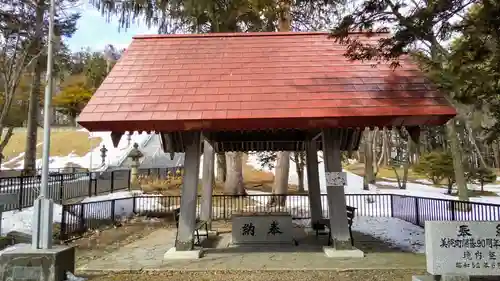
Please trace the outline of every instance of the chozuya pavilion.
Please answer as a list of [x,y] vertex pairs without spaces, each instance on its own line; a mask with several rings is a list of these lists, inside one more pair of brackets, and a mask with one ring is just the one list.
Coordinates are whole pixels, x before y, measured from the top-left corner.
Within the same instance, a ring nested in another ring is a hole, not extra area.
[[[360,256],[360,251],[351,246],[346,215],[346,202],[343,183],[334,179],[343,177],[341,163],[341,150],[357,150],[362,130],[366,127],[404,126],[410,130],[422,125],[442,125],[457,113],[426,80],[415,64],[407,60],[402,61],[402,66],[394,70],[383,64],[373,67],[372,62],[350,62],[343,56],[346,48],[329,39],[326,33],[287,32],[281,33],[234,33],[136,36],[131,44],[80,115],[78,123],[91,131],[112,131],[116,140],[126,131],[149,131],[160,134],[165,152],[185,152],[185,167],[178,232],[174,248],[167,252],[165,258],[199,257],[193,245],[196,215],[198,176],[203,141],[206,164],[213,162],[213,153],[224,151],[291,151],[306,150],[307,170],[312,221],[321,219],[322,212],[314,207],[321,205],[316,151],[322,150],[324,154],[331,239],[331,247],[324,248],[328,257]],[[385,34],[368,36],[361,33],[352,35],[364,40],[375,40]],[[201,210],[210,214],[211,203],[207,202]]]

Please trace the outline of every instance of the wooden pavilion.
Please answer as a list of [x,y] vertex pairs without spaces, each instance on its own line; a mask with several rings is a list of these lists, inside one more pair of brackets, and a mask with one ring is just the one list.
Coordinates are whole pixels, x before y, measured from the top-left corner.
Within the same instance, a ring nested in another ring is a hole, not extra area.
[[[428,83],[415,64],[404,58],[401,67],[393,71],[388,65],[380,64],[374,67],[372,62],[349,61],[344,57],[345,47],[328,38],[328,33],[284,32],[280,33],[257,33],[166,35],[137,36],[80,115],[78,123],[91,131],[111,131],[115,142],[125,131],[153,131],[161,135],[164,152],[185,152],[185,171],[182,192],[180,220],[175,250],[184,254],[192,251],[196,214],[196,203],[202,136],[206,146],[204,161],[209,161],[215,151],[290,151],[305,150],[307,154],[307,171],[313,220],[321,216],[321,210],[313,208],[320,199],[317,159],[317,150],[323,150],[326,173],[341,172],[341,150],[357,150],[362,130],[366,127],[403,126],[414,128],[423,125],[442,125],[454,116],[456,111],[437,90]],[[333,250],[340,252],[352,252],[346,217],[346,201],[343,187],[328,186],[327,190]],[[361,33],[352,35],[364,40],[378,40],[383,34],[368,37]]]

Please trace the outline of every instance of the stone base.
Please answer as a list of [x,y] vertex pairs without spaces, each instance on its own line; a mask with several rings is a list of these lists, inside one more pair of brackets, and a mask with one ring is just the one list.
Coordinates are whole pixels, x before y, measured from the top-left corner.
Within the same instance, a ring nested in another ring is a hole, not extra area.
[[[215,230],[209,230],[208,233],[209,238],[210,237],[217,236],[220,234]],[[199,230],[198,232],[200,236],[204,235],[202,236],[206,235],[206,231],[204,230]]]
[[247,247],[251,248],[254,247],[258,248],[263,247],[286,247],[288,246],[293,247],[298,245],[298,243],[294,240],[289,241],[273,242],[251,242],[239,243],[231,239],[227,245],[227,247]]
[[171,247],[164,255],[164,259],[167,260],[177,260],[194,259],[198,259],[202,257],[203,255],[203,249],[198,249],[187,251],[177,251],[175,247]]
[[32,249],[30,245],[19,245],[5,250],[0,256],[0,265],[2,269],[0,272],[0,280],[33,280],[56,281],[62,281],[66,280],[66,272],[74,273],[75,269],[75,251],[74,247],[62,246],[56,246],[51,249]]
[[[471,277],[467,276],[441,276],[441,277],[440,281],[469,281]],[[435,276],[429,275],[425,275],[427,276],[412,276],[412,281],[436,281]]]
[[323,246],[323,251],[328,258],[362,258],[364,257],[364,253],[360,250],[355,248],[354,247],[348,250],[338,250],[332,247],[326,246],[324,248]]

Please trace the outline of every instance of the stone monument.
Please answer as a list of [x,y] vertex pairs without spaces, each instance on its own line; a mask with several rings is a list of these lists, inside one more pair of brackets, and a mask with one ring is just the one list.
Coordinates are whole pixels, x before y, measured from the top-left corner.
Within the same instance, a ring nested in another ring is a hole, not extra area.
[[103,165],[104,167],[105,163],[106,154],[108,150],[105,146],[104,144],[100,150],[101,154],[100,157],[101,155],[101,165]]
[[132,188],[133,187],[137,187],[136,186],[138,183],[138,169],[140,164],[138,160],[144,156],[142,152],[138,149],[138,144],[134,143],[133,147],[129,153],[127,157],[128,157],[132,160],[131,167],[131,175],[130,179]]
[[474,222],[456,221],[451,222],[443,221],[425,221],[425,228],[426,259],[427,267],[427,271],[431,276],[413,276],[413,281],[432,281],[436,280],[447,281],[464,281],[473,280],[477,277],[482,276],[500,276],[500,222],[490,222],[478,221]]
[[278,244],[293,245],[293,226],[291,213],[283,212],[233,212],[231,216],[232,228],[232,238],[231,245],[237,246],[248,245],[254,245],[259,244],[263,245]]

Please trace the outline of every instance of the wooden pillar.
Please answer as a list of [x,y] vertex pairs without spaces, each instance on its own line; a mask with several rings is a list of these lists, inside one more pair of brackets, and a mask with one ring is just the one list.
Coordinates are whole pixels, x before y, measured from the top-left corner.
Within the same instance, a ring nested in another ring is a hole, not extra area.
[[194,239],[193,234],[195,229],[196,217],[197,197],[199,170],[200,160],[201,136],[200,132],[187,132],[182,135],[183,140],[185,143],[185,163],[181,196],[181,201],[179,223],[178,231],[175,246],[177,251],[188,251],[193,250],[194,244],[193,246]]
[[[346,209],[346,201],[345,197],[344,186],[328,186],[328,180],[327,183],[327,194],[332,240],[332,245],[335,250],[348,250],[352,249],[349,232]],[[340,137],[341,129],[323,129],[323,146],[325,173],[327,175],[332,172],[342,172],[340,142],[341,138]]]
[[203,160],[202,183],[202,195],[201,210],[200,219],[206,221],[208,226],[208,229],[211,230],[212,210],[212,197],[213,193],[214,173],[214,150],[211,144],[206,140],[204,140]]
[[308,183],[308,192],[310,209],[311,217],[311,222],[313,226],[316,221],[317,223],[322,217],[322,209],[321,194],[319,178],[317,148],[316,141],[308,141],[306,147],[306,168]]

